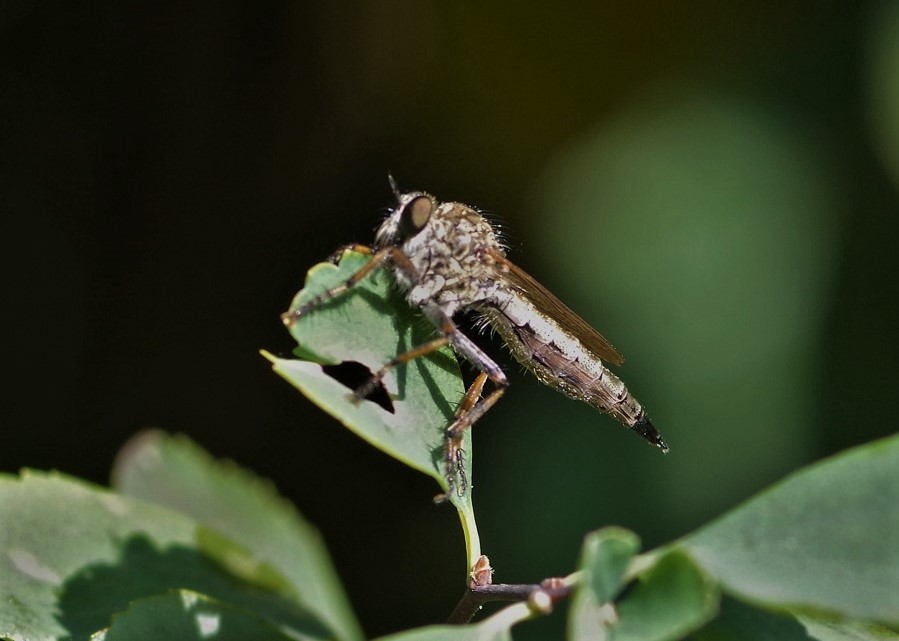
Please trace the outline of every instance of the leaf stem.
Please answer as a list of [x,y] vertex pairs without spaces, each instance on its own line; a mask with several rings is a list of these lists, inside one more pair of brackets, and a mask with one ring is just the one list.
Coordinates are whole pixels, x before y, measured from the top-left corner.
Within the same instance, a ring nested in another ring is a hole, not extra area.
[[457,510],[463,530],[466,545],[467,559],[467,571],[474,567],[481,555],[480,539],[475,519],[474,512],[469,499],[467,503],[452,501]]

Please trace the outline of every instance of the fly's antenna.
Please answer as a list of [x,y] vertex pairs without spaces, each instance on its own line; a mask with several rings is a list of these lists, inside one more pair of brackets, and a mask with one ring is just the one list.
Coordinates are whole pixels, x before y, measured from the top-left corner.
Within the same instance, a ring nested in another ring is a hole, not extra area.
[[401,200],[401,193],[395,180],[392,173],[388,172],[388,180],[390,187],[398,202],[402,201]]

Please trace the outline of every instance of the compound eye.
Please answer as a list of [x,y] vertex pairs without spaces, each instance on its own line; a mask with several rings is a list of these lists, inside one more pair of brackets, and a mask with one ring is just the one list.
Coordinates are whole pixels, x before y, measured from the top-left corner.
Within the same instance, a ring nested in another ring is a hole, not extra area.
[[411,238],[421,231],[427,224],[430,218],[433,208],[433,203],[430,197],[422,195],[417,197],[412,200],[405,206],[401,215],[400,224],[400,228],[403,238]]

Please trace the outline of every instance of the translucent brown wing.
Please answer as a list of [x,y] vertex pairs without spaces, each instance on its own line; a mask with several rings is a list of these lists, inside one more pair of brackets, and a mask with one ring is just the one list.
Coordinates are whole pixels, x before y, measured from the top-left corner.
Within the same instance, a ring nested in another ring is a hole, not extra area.
[[493,258],[507,269],[506,275],[510,283],[539,310],[544,314],[553,319],[563,327],[569,328],[582,345],[601,359],[617,366],[623,364],[624,358],[611,343],[531,276],[499,253],[493,252]]

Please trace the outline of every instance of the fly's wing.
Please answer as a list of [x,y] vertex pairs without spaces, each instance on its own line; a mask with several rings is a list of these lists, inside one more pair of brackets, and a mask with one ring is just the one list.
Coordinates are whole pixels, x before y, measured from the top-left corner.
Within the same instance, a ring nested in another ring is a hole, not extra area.
[[618,366],[623,365],[624,359],[614,346],[541,284],[501,254],[493,251],[493,257],[502,268],[508,281],[542,313],[553,319],[563,327],[568,327],[587,349],[603,360]]

